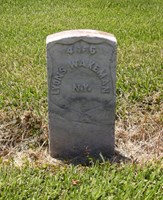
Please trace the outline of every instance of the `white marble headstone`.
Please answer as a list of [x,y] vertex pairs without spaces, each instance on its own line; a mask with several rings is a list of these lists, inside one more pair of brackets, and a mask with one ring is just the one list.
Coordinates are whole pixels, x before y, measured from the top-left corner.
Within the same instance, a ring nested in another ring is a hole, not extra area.
[[116,38],[111,34],[104,32],[92,30],[71,30],[54,34],[48,36],[46,41],[47,45],[47,61],[48,83],[48,97],[49,121],[50,153],[52,157],[61,158],[72,158],[78,156],[83,156],[88,154],[91,156],[98,156],[100,153],[104,156],[111,156],[114,152],[114,137],[115,115],[116,94],[115,90],[116,74]]

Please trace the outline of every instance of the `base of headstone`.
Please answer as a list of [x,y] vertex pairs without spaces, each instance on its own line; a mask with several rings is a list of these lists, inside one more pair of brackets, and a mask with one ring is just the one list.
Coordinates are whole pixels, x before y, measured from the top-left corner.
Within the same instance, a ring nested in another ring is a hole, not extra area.
[[[69,123],[69,121],[66,121],[62,119],[57,121],[57,125],[50,124],[51,128],[50,133],[53,129],[58,131],[57,132],[55,136],[54,135],[50,136],[50,154],[52,157],[59,158],[71,158],[79,156],[84,157],[84,156],[97,157],[101,154],[106,157],[109,157],[114,154],[114,134],[108,134],[110,133],[114,133],[113,124],[110,126],[106,125],[101,127],[94,124],[82,125],[84,124],[78,123],[72,123],[74,122]],[[66,126],[66,131],[65,133],[65,128]],[[101,136],[102,134],[102,138],[101,140]],[[63,126],[64,123],[65,126]]]

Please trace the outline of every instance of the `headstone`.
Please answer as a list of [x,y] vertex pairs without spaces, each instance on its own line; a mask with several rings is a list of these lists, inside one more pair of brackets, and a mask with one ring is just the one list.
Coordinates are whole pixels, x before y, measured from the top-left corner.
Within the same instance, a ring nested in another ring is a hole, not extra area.
[[48,83],[48,98],[49,120],[50,153],[52,157],[59,158],[72,158],[80,156],[88,155],[97,157],[99,154],[105,156],[111,156],[114,152],[114,137],[115,115],[116,94],[115,92],[116,70],[116,38],[111,34],[104,32],[92,30],[71,30],[54,34],[48,36],[46,41],[47,45],[47,61]]

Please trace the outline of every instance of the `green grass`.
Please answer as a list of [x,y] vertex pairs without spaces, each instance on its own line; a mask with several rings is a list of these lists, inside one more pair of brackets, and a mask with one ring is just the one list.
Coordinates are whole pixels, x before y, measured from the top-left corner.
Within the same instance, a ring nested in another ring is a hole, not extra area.
[[[96,29],[112,33],[116,36],[118,43],[117,78],[117,114],[121,120],[126,118],[131,108],[138,104],[141,109],[144,116],[147,111],[149,114],[154,106],[153,113],[160,111],[162,98],[161,94],[162,86],[162,76],[161,72],[163,65],[163,0],[69,0],[65,1],[61,0],[0,0],[0,114],[6,122],[16,118],[20,119],[23,112],[30,110],[43,119],[47,119],[47,87],[46,64],[46,36],[53,33],[65,30],[74,29]],[[162,191],[163,179],[161,164],[157,163],[142,166],[133,164],[119,165],[101,164],[95,164],[90,167],[71,166],[57,167],[53,166],[47,167],[34,167],[26,166],[22,168],[17,168],[11,165],[0,163],[0,199],[84,199],[102,199],[120,199],[153,200],[162,199],[163,193]],[[25,130],[18,123],[11,130],[11,137],[21,133]],[[19,130],[20,126],[23,130]]]
[[5,165],[0,168],[0,199],[6,200],[33,199],[50,199],[67,200],[71,199],[78,200],[106,200],[116,199],[119,200],[123,199],[136,200],[161,200],[163,193],[163,182],[162,175],[163,171],[161,167],[160,163],[141,166],[138,166],[134,164],[119,165],[110,165],[109,163],[99,164],[97,163],[90,167],[80,167],[82,166],[74,167],[75,166],[51,167],[46,166],[39,168],[32,168],[27,165],[21,169]]

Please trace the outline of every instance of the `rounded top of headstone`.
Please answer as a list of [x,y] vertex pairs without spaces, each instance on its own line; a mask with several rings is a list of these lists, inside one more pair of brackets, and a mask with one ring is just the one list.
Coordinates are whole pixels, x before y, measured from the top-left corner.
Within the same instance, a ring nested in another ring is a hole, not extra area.
[[56,41],[67,38],[78,37],[86,37],[95,38],[95,37],[109,40],[116,43],[117,42],[115,36],[112,34],[105,32],[96,30],[84,29],[79,29],[77,30],[71,30],[60,32],[50,35],[48,35],[46,40],[46,44]]

